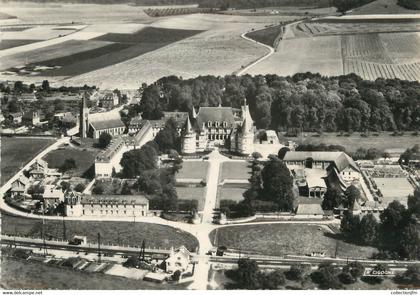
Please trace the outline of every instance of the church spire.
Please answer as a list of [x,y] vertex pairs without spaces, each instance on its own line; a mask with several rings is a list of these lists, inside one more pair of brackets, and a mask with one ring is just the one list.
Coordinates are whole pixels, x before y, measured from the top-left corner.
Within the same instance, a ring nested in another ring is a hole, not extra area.
[[198,116],[197,115],[194,105],[192,108],[192,116],[194,119]]
[[188,115],[187,120],[186,133],[191,133],[193,132],[192,127],[192,125],[189,117]]

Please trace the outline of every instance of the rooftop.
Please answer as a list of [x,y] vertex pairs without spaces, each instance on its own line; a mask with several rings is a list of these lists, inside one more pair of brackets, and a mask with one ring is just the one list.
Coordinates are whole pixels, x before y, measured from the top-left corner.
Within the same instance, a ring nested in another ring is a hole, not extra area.
[[127,205],[131,204],[136,205],[146,205],[150,202],[149,201],[145,196],[141,195],[83,195],[81,199],[81,203],[84,204],[88,204],[95,203],[93,204],[106,203],[127,204]]
[[333,162],[340,172],[348,167],[350,167],[358,171],[360,170],[357,165],[352,158],[343,152],[339,152],[317,151],[314,152],[310,151],[288,151],[284,157],[284,161],[304,161],[309,158],[313,158],[313,161],[320,162]]
[[196,120],[198,126],[200,127],[204,124],[208,122],[226,122],[231,125],[235,124],[235,120],[233,110],[231,107],[200,107]]
[[95,130],[102,130],[114,128],[118,128],[122,127],[125,128],[125,124],[122,122],[120,118],[115,118],[113,119],[108,119],[95,121],[89,122]]

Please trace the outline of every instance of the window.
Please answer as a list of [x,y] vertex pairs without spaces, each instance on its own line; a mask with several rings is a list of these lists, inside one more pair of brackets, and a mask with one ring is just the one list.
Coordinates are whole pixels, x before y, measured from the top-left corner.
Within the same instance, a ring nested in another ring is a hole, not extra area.
[[85,210],[82,210],[82,214],[85,215]]
[[135,205],[133,205],[133,208],[135,208]]
[[208,121],[207,126],[210,127],[212,126],[210,125],[212,125],[210,121]]

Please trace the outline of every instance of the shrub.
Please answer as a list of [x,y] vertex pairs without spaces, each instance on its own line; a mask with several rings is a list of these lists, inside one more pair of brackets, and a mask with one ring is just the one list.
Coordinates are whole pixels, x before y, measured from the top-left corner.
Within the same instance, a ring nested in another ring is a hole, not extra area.
[[86,187],[83,183],[80,183],[76,185],[74,189],[76,192],[82,192],[84,191]]

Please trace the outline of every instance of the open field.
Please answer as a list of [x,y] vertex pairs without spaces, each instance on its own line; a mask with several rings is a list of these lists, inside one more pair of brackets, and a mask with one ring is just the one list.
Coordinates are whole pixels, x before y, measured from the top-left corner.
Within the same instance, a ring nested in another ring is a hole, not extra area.
[[414,193],[414,189],[412,185],[408,182],[407,178],[372,178],[377,187],[381,192],[383,196],[383,206],[386,207],[390,203],[395,200],[396,200],[403,204],[407,204],[407,199],[408,195],[412,195]]
[[247,180],[250,178],[251,174],[251,165],[249,162],[245,161],[240,161],[242,162],[225,162],[221,164],[221,171],[219,179],[219,182],[222,182],[227,179],[236,180]]
[[[51,76],[74,76],[109,66],[121,62],[128,60],[172,43],[202,32],[197,30],[181,30],[161,28],[146,27],[137,32],[129,34],[115,33],[109,33],[98,37],[92,40],[94,42],[104,42],[101,44],[93,43],[92,48],[88,46],[90,41],[86,41],[87,45],[83,48],[83,52],[79,49],[73,52],[69,50],[67,55],[51,59],[43,60],[30,64],[25,67],[25,74],[32,74],[37,72],[32,69],[37,66],[44,66],[53,68],[54,69],[44,71],[44,75]],[[60,46],[66,46],[65,42]]]
[[78,176],[81,177],[94,163],[94,159],[100,150],[96,150],[92,149],[87,150],[69,147],[65,147],[52,151],[45,155],[43,159],[47,161],[50,168],[60,168],[66,159],[74,158],[77,168],[70,173],[74,176]]
[[209,163],[205,161],[184,161],[182,164],[182,169],[176,174],[176,178],[179,179],[202,179],[206,180],[207,179],[207,175]]
[[253,75],[262,74],[276,74],[286,76],[301,72],[318,72],[324,75],[332,76],[341,75],[343,71],[341,52],[341,40],[339,36],[321,36],[323,37],[311,38],[283,39],[280,43],[275,53],[271,56],[248,71],[248,73]]
[[[346,243],[333,238],[330,231],[326,226],[302,224],[260,224],[262,225],[231,226],[218,229],[217,232],[218,245],[223,245],[229,248],[239,250],[243,252],[250,251],[257,253],[269,255],[292,255],[290,254],[303,255],[309,254],[313,251],[325,252],[327,256],[335,256],[336,247],[338,242],[337,257],[369,258],[377,250],[371,247],[364,247]],[[216,231],[210,233],[211,242],[215,240],[214,236]]]
[[413,10],[404,8],[404,7],[398,5],[397,2],[399,0],[379,0],[372,2],[358,8],[352,9],[354,10],[348,14],[352,15],[356,15],[375,14],[407,14],[420,13],[420,11]]
[[131,290],[176,289],[181,288],[176,285],[160,284],[151,283],[140,280],[130,279],[98,273],[90,273],[88,281],[85,273],[68,268],[48,265],[37,261],[27,261],[14,258],[2,257],[1,266],[1,274],[2,278],[1,287],[5,289],[49,289],[68,290],[72,289],[77,290],[121,290]]
[[[0,45],[0,50],[2,50],[15,47],[29,44],[34,43],[39,41],[41,40],[35,40],[27,39],[23,40],[19,39],[11,39],[7,40],[1,40]],[[3,64],[3,61],[2,62]]]
[[298,137],[287,137],[281,136],[280,140],[289,140],[297,142],[299,144],[310,144],[317,145],[323,143],[327,145],[341,145],[345,147],[348,152],[354,152],[359,148],[375,148],[381,151],[392,148],[410,148],[419,143],[419,136],[413,136],[409,134],[401,136],[392,136],[390,132],[382,132],[377,136],[371,135],[368,137],[361,137],[359,133],[354,133],[350,136],[337,136],[339,133],[325,133],[318,137],[311,133],[305,133]]
[[181,202],[185,200],[197,200],[198,204],[197,209],[198,211],[202,211],[204,209],[205,197],[205,187],[176,187],[177,194],[178,196],[178,200]]
[[1,147],[1,183],[2,185],[9,179],[36,155],[48,146],[55,142],[55,140],[50,138],[37,138],[15,137],[0,137]]
[[281,25],[276,25],[278,26],[273,26],[260,30],[247,33],[246,36],[256,41],[267,45],[272,47],[276,47],[276,39],[280,36],[278,35],[282,34],[284,29]]
[[[140,245],[144,239],[147,247],[164,247],[162,248],[178,247],[184,244],[189,250],[194,250],[198,244],[196,238],[187,233],[171,227],[149,223],[135,222],[118,222],[106,221],[102,222],[92,221],[65,221],[66,235],[66,239],[70,239],[75,235],[80,235],[87,236],[88,242],[93,243],[97,242],[97,234],[101,233],[101,240],[104,244],[111,243],[117,244],[118,243],[133,246]],[[42,219],[29,219],[10,215],[2,212],[1,216],[2,226],[2,233],[10,234],[12,235],[16,233],[33,237],[40,237],[42,229]],[[63,238],[63,221],[59,220],[45,220],[45,232],[47,237],[58,238]]]

